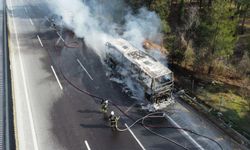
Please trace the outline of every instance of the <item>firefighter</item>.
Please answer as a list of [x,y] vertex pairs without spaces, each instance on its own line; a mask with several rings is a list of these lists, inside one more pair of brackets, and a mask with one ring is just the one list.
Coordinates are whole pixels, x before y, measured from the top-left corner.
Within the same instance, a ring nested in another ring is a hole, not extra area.
[[110,114],[109,119],[111,124],[111,128],[113,131],[117,130],[117,123],[119,119],[120,118],[114,115],[114,111],[111,111],[111,116]]
[[108,100],[102,100],[101,105],[102,105],[101,108],[101,113],[102,111],[105,115],[107,113],[108,109]]

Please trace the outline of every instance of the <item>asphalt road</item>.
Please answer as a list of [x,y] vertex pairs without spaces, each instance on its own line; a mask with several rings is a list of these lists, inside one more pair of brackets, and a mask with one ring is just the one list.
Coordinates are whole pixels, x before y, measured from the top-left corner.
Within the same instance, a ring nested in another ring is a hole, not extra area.
[[[151,130],[164,136],[164,138],[153,134],[139,124],[131,128],[132,132],[127,131],[123,132],[114,132],[108,127],[109,123],[100,112],[100,101],[82,92],[84,90],[104,98],[110,99],[115,103],[117,107],[111,105],[110,110],[114,110],[121,118],[120,128],[125,128],[124,123],[130,125],[135,120],[143,116],[143,113],[139,112],[135,101],[122,92],[122,88],[118,85],[107,78],[105,68],[94,51],[87,47],[81,39],[76,39],[71,32],[66,30],[57,33],[54,29],[49,27],[49,23],[46,19],[51,13],[46,3],[40,0],[8,0],[9,27],[11,44],[10,45],[13,91],[15,114],[17,143],[17,147],[21,150],[44,150],[65,149],[70,150],[87,149],[88,145],[91,149],[97,150],[112,149],[148,149],[184,149],[165,138],[172,140],[188,149],[219,149],[218,145],[207,139],[196,136],[184,131],[171,128],[180,126],[208,136],[219,142],[223,149],[240,149],[238,145],[225,135],[211,123],[201,116],[191,108],[182,105],[178,103],[167,112],[169,118],[158,122],[146,121],[147,123],[161,128],[155,128]],[[123,114],[121,110],[125,111],[130,117]],[[143,145],[139,145],[138,141]]]

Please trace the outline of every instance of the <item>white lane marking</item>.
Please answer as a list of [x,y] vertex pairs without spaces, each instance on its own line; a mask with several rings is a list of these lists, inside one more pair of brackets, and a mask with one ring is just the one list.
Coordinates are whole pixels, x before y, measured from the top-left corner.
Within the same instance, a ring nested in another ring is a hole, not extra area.
[[26,7],[24,8],[26,13],[28,14],[27,8]]
[[125,122],[125,125],[126,127],[135,139],[142,149],[142,150],[146,150],[139,140],[128,126]]
[[56,45],[58,45],[61,39],[59,37],[57,41],[56,40]]
[[83,65],[78,58],[77,61],[82,68],[87,74],[91,80],[93,80],[92,76],[91,76]]
[[[185,135],[183,136],[187,136],[191,141],[193,143],[201,150],[204,150],[204,148],[191,137],[186,131],[181,129],[181,133]],[[166,115],[166,116],[177,128],[181,128],[181,126],[174,121],[170,116]]]
[[31,18],[29,18],[29,20],[32,26],[33,25],[34,27],[34,24]]
[[132,109],[136,104],[136,103],[132,104],[125,112],[126,113]]
[[49,22],[51,21],[49,19],[46,15],[45,20],[47,20]]
[[39,35],[37,35],[38,40],[41,46],[43,47],[43,45]]
[[92,150],[91,149],[86,139],[85,141],[84,141],[86,146],[88,150]]
[[57,34],[64,43],[65,41],[59,33],[57,31]]
[[63,88],[57,75],[52,65],[51,64],[51,68],[58,83],[61,90],[63,90]]
[[18,54],[20,63],[22,77],[23,79],[24,90],[25,94],[25,98],[28,109],[28,114],[30,121],[31,130],[34,149],[35,150],[39,150],[38,145],[37,136],[35,130],[33,116],[32,114],[30,102],[27,88],[26,79],[24,72],[23,62],[21,57],[20,46],[17,33],[16,24],[14,19],[13,8],[12,0],[10,0],[11,9],[12,21],[14,27],[15,37],[17,45]]

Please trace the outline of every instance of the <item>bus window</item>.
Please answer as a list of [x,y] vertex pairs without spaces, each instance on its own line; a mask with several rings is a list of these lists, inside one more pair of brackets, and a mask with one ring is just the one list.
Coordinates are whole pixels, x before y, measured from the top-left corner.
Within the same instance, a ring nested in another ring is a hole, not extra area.
[[156,78],[155,81],[155,87],[157,87],[161,85],[171,84],[173,79],[172,74],[172,73]]

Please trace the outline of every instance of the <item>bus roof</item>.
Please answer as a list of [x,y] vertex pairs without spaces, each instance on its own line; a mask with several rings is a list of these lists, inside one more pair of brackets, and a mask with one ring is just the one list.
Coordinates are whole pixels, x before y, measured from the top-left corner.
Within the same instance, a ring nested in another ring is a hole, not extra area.
[[168,68],[152,57],[146,53],[136,48],[131,44],[127,41],[123,39],[115,39],[108,42],[110,47],[111,46],[113,47],[121,53],[122,53],[124,57],[125,57],[134,64],[138,66],[141,69],[148,75],[152,78],[158,78],[158,77],[172,73],[172,71]]

